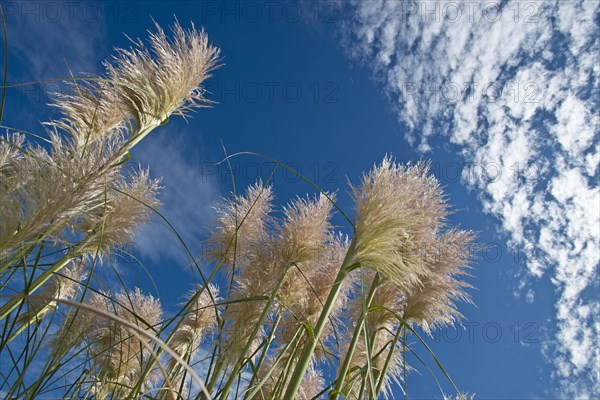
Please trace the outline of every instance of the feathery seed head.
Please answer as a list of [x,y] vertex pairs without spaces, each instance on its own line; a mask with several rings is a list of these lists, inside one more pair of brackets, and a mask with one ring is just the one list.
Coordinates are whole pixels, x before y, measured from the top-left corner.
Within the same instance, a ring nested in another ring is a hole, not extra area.
[[17,149],[23,147],[25,140],[25,135],[18,133],[9,134],[8,131],[5,136],[0,142],[0,184],[0,188],[5,190],[9,188],[8,180],[14,177],[16,165],[23,157],[22,153]]
[[163,29],[156,23],[156,32],[150,34],[150,43],[151,51],[147,49],[141,41],[135,42],[135,48],[127,50],[120,49],[114,59],[114,65],[105,63],[110,81],[114,82],[121,105],[134,118],[138,131],[143,131],[151,126],[162,123],[172,114],[184,115],[187,111],[207,103],[199,86],[210,76],[210,71],[215,68],[218,61],[219,50],[209,44],[205,33],[196,31],[192,24],[192,29],[186,31],[176,22],[172,29],[174,40],[168,39]]
[[332,235],[330,221],[333,203],[322,194],[313,200],[298,198],[284,208],[285,217],[282,223],[278,226],[275,241],[276,250],[281,256],[281,263],[290,267],[278,296],[279,301],[285,308],[306,300],[305,296],[311,296],[311,279],[317,272],[321,264],[337,254],[332,254],[330,246],[336,243],[329,243]]
[[13,247],[25,244],[41,233],[52,239],[63,239],[64,230],[77,223],[77,220],[86,216],[104,202],[106,187],[114,184],[119,180],[120,172],[118,168],[101,168],[114,153],[117,140],[108,140],[101,144],[95,143],[89,145],[84,157],[78,157],[74,142],[66,140],[51,132],[50,137],[51,146],[50,150],[34,146],[27,146],[26,151],[12,166],[12,178],[5,180],[9,185],[3,199],[3,206],[0,210],[0,241],[5,246],[1,251],[10,251]]
[[223,358],[231,362],[238,359],[249,340],[251,344],[247,352],[244,356],[249,357],[255,353],[265,336],[265,331],[262,325],[254,337],[252,335],[254,328],[259,321],[259,317],[266,305],[266,301],[262,300],[251,300],[253,292],[247,288],[234,291],[230,298],[232,300],[239,300],[239,302],[229,305],[225,310],[223,314],[223,319],[228,323],[225,327],[226,339],[222,348]]
[[442,226],[444,219],[448,212],[440,186],[436,179],[429,174],[429,165],[424,163],[404,166],[395,163],[390,157],[386,157],[379,166],[375,166],[363,179],[361,186],[353,188],[356,216],[354,245],[352,250],[354,259],[364,267],[372,268],[382,273],[384,277],[392,281],[400,288],[408,288],[417,283],[420,276],[425,273],[425,267],[418,257],[418,249],[425,243],[434,239],[438,229]]
[[141,170],[131,175],[127,180],[123,175],[113,188],[107,188],[105,199],[88,218],[83,219],[77,229],[93,236],[90,245],[90,251],[100,250],[106,252],[116,245],[130,242],[133,238],[136,228],[149,219],[150,208],[156,208],[160,204],[156,197],[159,189],[159,181],[150,179],[148,170]]
[[[197,351],[202,340],[206,335],[211,333],[216,328],[218,313],[214,305],[220,301],[218,288],[212,284],[208,284],[208,286],[200,295],[183,318],[180,325],[174,333],[169,345],[182,357],[192,356]],[[197,292],[190,292],[187,296],[189,300]]]
[[[100,397],[112,391],[116,398],[125,398],[128,394],[127,387],[133,387],[139,378],[149,357],[149,352],[147,348],[151,343],[150,339],[125,326],[111,319],[84,309],[80,309],[66,320],[59,336],[52,341],[55,346],[75,346],[84,340],[89,342],[88,350],[93,358],[98,381],[95,390]],[[155,332],[162,320],[162,310],[159,300],[150,295],[144,295],[139,288],[132,292],[121,291],[111,296],[106,293],[95,293],[84,302],[89,306],[115,315],[127,321],[148,332]]]
[[[184,316],[174,332],[169,344],[174,351],[184,360],[192,360],[199,349],[202,340],[216,329],[218,317],[218,311],[215,305],[220,301],[218,288],[212,284],[208,284],[204,291],[199,295],[188,311]],[[166,369],[171,374],[175,373],[171,378],[172,386],[171,384],[170,398],[178,399],[177,391],[181,386],[181,382],[184,377],[183,370],[178,368],[179,362],[170,357]],[[190,291],[187,296],[188,300],[194,296],[200,288],[195,291]]]
[[325,387],[325,383],[322,372],[316,367],[314,363],[311,363],[308,368],[306,372],[305,376],[301,383],[299,390],[297,394],[297,399],[304,400],[311,400],[317,396]]
[[[307,261],[313,260],[318,257],[318,254],[324,251],[324,245],[329,238],[331,226],[330,222],[332,211],[332,203],[326,196],[321,193],[318,198],[313,200],[297,198],[284,208],[285,217],[283,223],[278,228],[278,239],[282,258],[291,264],[300,264]],[[330,198],[335,197],[330,194]]]
[[78,290],[78,286],[87,274],[83,266],[83,262],[79,262],[71,261],[68,266],[64,267],[59,273],[55,273],[45,285],[41,289],[39,293],[30,298],[29,303],[29,310],[19,316],[18,323],[30,323],[35,322],[35,319],[41,319],[52,310],[57,308],[58,304],[58,300],[71,300]]
[[269,241],[267,229],[271,222],[270,212],[272,208],[273,192],[271,186],[264,186],[259,180],[257,183],[248,187],[246,193],[231,200],[226,200],[224,205],[218,211],[218,215],[208,243],[210,250],[208,254],[209,259],[216,260],[224,259],[231,266],[235,263],[243,268],[247,264],[246,260],[254,259],[264,246]]
[[[280,294],[281,302],[288,310],[282,314],[276,341],[280,348],[290,341],[300,324],[306,322],[315,327],[319,318],[336,277],[340,269],[349,244],[348,239],[344,236],[331,234],[318,257],[313,261],[298,265],[298,269],[292,269],[288,274],[290,275],[289,284],[287,278]],[[327,321],[315,352],[316,358],[325,358],[328,354],[337,353],[336,338],[344,333],[344,324],[340,319],[341,313],[347,302],[354,284],[354,274],[350,274],[343,282],[339,293],[330,311],[330,315]]]
[[81,82],[69,82],[69,88],[73,89],[71,94],[56,93],[51,106],[58,108],[63,115],[60,119],[47,122],[45,125],[64,131],[70,136],[76,144],[76,148],[81,151],[91,143],[115,136],[120,135],[125,127],[125,121],[130,118],[127,110],[119,108],[119,101],[118,94],[114,87],[109,81],[98,78]]
[[456,301],[471,302],[470,297],[464,290],[470,287],[462,278],[466,274],[470,261],[470,250],[474,236],[473,232],[453,229],[440,236],[438,240],[433,243],[431,249],[425,257],[428,271],[422,278],[420,284],[414,287],[405,294],[404,299],[405,306],[404,317],[407,321],[414,321],[427,331],[452,324],[461,317],[456,307]]
[[207,37],[203,31],[198,32],[194,27],[186,31],[176,22],[172,28],[173,39],[169,40],[163,30],[156,23],[156,32],[150,34],[150,50],[140,41],[134,43],[134,47],[128,50],[117,48],[117,55],[113,57],[113,63],[104,62],[107,73],[107,78],[98,77],[83,79],[84,83],[71,83],[72,94],[58,94],[52,105],[58,108],[65,117],[58,120],[50,121],[47,125],[63,130],[73,138],[79,150],[84,149],[89,143],[119,134],[124,132],[130,119],[135,121],[135,131],[129,132],[132,136],[165,122],[171,114],[184,115],[191,109],[205,105],[207,101],[200,86],[210,75],[210,71],[217,66],[219,50],[208,43]]

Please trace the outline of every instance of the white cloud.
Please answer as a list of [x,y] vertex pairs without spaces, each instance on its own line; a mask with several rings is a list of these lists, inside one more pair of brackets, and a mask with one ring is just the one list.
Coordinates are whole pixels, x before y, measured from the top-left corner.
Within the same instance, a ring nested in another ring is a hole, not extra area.
[[557,137],[564,150],[573,158],[575,162],[584,161],[576,158],[591,145],[594,139],[594,128],[599,127],[594,125],[593,117],[583,101],[579,99],[571,92],[562,103],[556,112],[557,123],[550,129]]
[[[152,177],[162,177],[160,199],[164,206],[159,211],[175,229],[188,247],[194,257],[199,256],[202,250],[201,241],[207,234],[206,226],[215,217],[213,209],[220,199],[220,190],[216,176],[205,173],[210,168],[203,168],[206,164],[195,154],[190,154],[190,135],[166,127],[166,132],[157,132],[145,139],[135,157],[144,166],[148,165]],[[135,243],[142,255],[150,258],[156,263],[166,258],[183,263],[189,259],[184,247],[173,232],[159,216],[154,215],[137,236]]]
[[526,294],[526,296],[525,298],[527,303],[533,303],[535,300],[535,292],[533,289],[529,289]]
[[101,73],[101,60],[110,57],[105,20],[106,12],[101,3],[86,1],[22,1],[3,1],[3,10],[6,21],[9,51],[8,64],[8,86],[28,82],[38,83],[9,87],[6,92],[6,102],[7,110],[5,124],[34,132],[39,134],[41,130],[40,121],[45,121],[57,116],[57,111],[53,109],[49,110],[46,106],[52,99],[52,94],[68,90],[61,80]]
[[103,10],[102,3],[85,1],[81,2],[61,1],[44,2],[36,1],[7,1],[3,8],[7,25],[9,47],[15,58],[25,67],[17,71],[8,70],[21,79],[25,74],[28,79],[40,80],[69,77],[69,68],[76,77],[84,73],[95,73],[99,67],[98,50],[106,50],[106,29],[105,18],[107,10]]
[[[352,1],[352,15],[345,27],[345,48],[351,56],[369,64],[376,79],[384,85],[401,122],[407,129],[407,139],[421,151],[428,151],[439,137],[445,137],[458,148],[467,163],[474,166],[463,171],[464,182],[478,190],[485,210],[498,217],[510,243],[520,248],[535,247],[537,257],[526,261],[530,279],[548,277],[558,289],[555,341],[546,354],[556,365],[556,374],[566,397],[585,397],[600,390],[600,360],[597,339],[600,335],[598,302],[590,293],[596,292],[600,249],[600,190],[597,183],[600,146],[600,126],[598,92],[600,80],[598,2],[584,1],[506,1],[455,2],[437,1],[403,2],[381,1]],[[532,292],[526,295],[526,301],[535,301]]]

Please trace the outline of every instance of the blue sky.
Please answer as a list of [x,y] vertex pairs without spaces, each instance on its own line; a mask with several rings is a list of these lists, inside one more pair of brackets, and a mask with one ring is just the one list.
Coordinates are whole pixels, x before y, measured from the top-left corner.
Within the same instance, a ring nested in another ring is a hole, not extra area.
[[[599,390],[598,320],[599,186],[598,54],[599,10],[596,2],[422,2],[312,2],[123,1],[119,2],[8,2],[5,8],[9,37],[9,82],[26,82],[98,72],[113,47],[128,47],[127,36],[145,38],[154,18],[164,28],[172,23],[175,15],[185,27],[191,22],[205,29],[212,43],[221,48],[223,65],[205,85],[214,107],[197,111],[187,122],[179,118],[158,130],[133,151],[134,160],[150,167],[151,174],[163,177],[164,214],[174,224],[197,255],[220,198],[233,190],[225,164],[216,165],[226,152],[254,151],[291,164],[326,190],[337,190],[341,206],[351,212],[347,181],[357,183],[362,173],[389,153],[401,162],[430,159],[455,211],[451,222],[479,232],[479,240],[491,247],[476,260],[470,281],[475,305],[460,305],[466,328],[439,332],[427,340],[461,389],[484,399],[563,398],[584,397]],[[167,309],[174,310],[190,279],[180,247],[160,221],[152,221],[140,232],[137,252],[150,270]],[[5,125],[41,132],[40,122],[56,116],[44,104],[54,83],[13,88],[8,93]],[[273,166],[261,158],[245,155],[231,159],[238,189],[270,174]],[[278,203],[315,190],[279,169],[273,174]],[[413,360],[419,372],[408,377],[412,397],[425,399],[441,397],[430,374]],[[120,270],[133,282],[153,291],[142,271],[121,265]],[[337,216],[335,223],[347,233],[343,219]]]

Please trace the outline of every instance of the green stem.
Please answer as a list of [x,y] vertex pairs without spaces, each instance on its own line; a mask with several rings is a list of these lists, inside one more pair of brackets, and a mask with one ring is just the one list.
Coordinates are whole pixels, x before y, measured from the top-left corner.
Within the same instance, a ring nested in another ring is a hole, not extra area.
[[354,238],[351,244],[340,269],[336,277],[312,335],[309,335],[305,348],[297,364],[284,397],[286,399],[295,399],[302,380],[307,370],[320,336],[322,333],[341,288],[344,280],[354,265]]
[[[16,261],[27,256],[34,248],[36,244],[34,244],[21,251],[18,251],[9,256],[10,258],[7,260],[2,262],[0,266],[0,273],[3,272],[13,265]],[[5,253],[0,253],[0,257],[3,258],[5,257]],[[8,250],[6,254],[10,254],[10,250]]]
[[[354,352],[359,339],[366,316],[365,309],[356,324],[352,339],[347,351],[346,355],[338,376],[336,384],[332,392],[331,400],[336,400],[341,392],[344,384],[346,375],[347,375]],[[373,298],[377,287],[379,285],[380,279],[379,274],[376,274],[371,286],[368,294],[365,300],[367,310]]]
[[252,387],[253,384],[258,377],[258,373],[266,357],[269,348],[274,338],[277,327],[282,316],[282,312],[281,308],[278,312],[269,336],[265,344],[265,346],[262,352],[258,362],[255,367],[256,372],[253,375],[247,387]]
[[[80,250],[90,241],[91,237],[88,236],[78,244],[70,251],[47,270],[42,273],[39,277],[35,279],[29,287],[24,289],[28,295],[34,292],[38,289],[49,279],[56,273],[66,266],[70,261],[78,255]],[[0,321],[4,319],[11,312],[17,307],[24,302],[26,295],[17,295],[10,300],[0,308]]]
[[147,128],[131,138],[124,146],[121,152],[120,152],[123,156],[126,154],[150,133],[152,130],[161,125],[162,124],[155,124],[157,125],[152,125]]
[[378,397],[385,379],[386,372],[390,364],[393,357],[395,348],[400,336],[401,332],[405,331],[404,332],[404,338],[406,338],[405,330],[403,326],[399,326],[394,338],[391,342],[391,348],[388,354],[385,362],[379,377],[379,381],[377,383],[376,390],[375,392],[377,397]]
[[[13,253],[7,261],[2,261],[2,264],[0,264],[0,273],[11,267],[17,260],[22,259],[26,259],[31,252],[38,246],[36,257],[36,266],[39,261],[44,244],[47,238],[52,234],[52,230],[48,228],[48,230],[42,233],[37,235],[37,236],[28,247],[21,246],[21,250]],[[5,253],[0,253],[0,259],[4,259]],[[27,239],[22,242],[27,244]],[[10,254],[11,250],[8,250],[8,254]]]
[[206,386],[210,394],[213,390],[223,369],[224,364],[222,361],[218,360],[215,366],[215,368],[212,373],[210,381],[208,382]]
[[[292,355],[297,347],[297,339],[302,329],[302,326],[299,326],[296,330],[293,337],[291,339],[286,345],[277,357],[269,370],[258,384],[253,388],[252,392],[249,392],[245,397],[245,399],[253,399],[256,394],[260,391],[262,387],[267,381],[271,376],[275,370],[277,366],[284,358],[293,345]],[[291,355],[288,359],[292,358]],[[251,385],[248,386],[251,388]]]
[[[203,285],[202,288],[195,293],[174,318],[177,318],[181,313],[181,317],[174,328],[170,333],[165,342],[169,344],[172,338],[179,328],[185,316],[185,312],[190,312],[190,308],[193,307],[197,300],[204,291],[204,290],[208,290],[208,284],[216,274],[222,263],[218,262],[213,269],[211,273]],[[150,360],[147,364],[136,384],[132,390],[132,394],[138,394],[141,389],[141,386],[151,372],[164,349],[159,348],[157,351],[157,357]],[[213,306],[216,307],[214,300],[211,294],[211,301],[213,302]],[[211,388],[207,385],[207,391],[210,392]],[[216,308],[214,313],[217,313]]]
[[[369,398],[365,396],[364,396],[363,392],[364,393],[366,388],[368,377],[368,373],[364,372],[366,373],[362,374],[362,379],[360,388],[358,393],[358,397],[356,398],[362,398],[360,399]],[[368,369],[368,366],[364,367]],[[377,399],[372,399],[375,400]]]
[[[52,307],[48,305],[42,309],[38,311],[28,319],[28,321],[22,323],[22,324],[7,340],[3,345],[7,345],[13,341],[16,337],[20,335],[21,332],[34,323],[41,320],[45,316],[45,312],[49,312],[52,308]],[[51,307],[48,310],[47,307]]]
[[289,269],[288,265],[285,269],[276,286],[257,322],[246,344],[238,361],[234,365],[230,375],[222,392],[221,398],[226,399],[229,394],[238,375],[244,363],[244,359],[252,344],[254,338],[259,331],[262,324],[270,309],[274,302],[278,292],[284,281]]
[[408,400],[409,396],[407,378],[406,351],[407,347],[406,340],[406,328],[407,327],[403,326],[403,373],[405,390],[406,398]]
[[296,357],[296,355],[301,344],[301,340],[302,336],[299,336],[293,343],[293,349],[286,362],[284,366],[283,370],[278,379],[274,388],[272,395],[273,398],[280,398],[280,395],[286,386],[286,382],[287,382],[290,371],[290,367]]

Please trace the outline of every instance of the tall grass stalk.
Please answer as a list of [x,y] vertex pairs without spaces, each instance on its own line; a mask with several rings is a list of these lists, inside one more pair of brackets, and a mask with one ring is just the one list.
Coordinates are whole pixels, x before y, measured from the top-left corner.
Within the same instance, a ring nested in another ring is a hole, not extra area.
[[295,368],[289,385],[285,395],[286,398],[294,398],[299,388],[314,353],[318,340],[322,333],[332,308],[335,302],[343,283],[347,276],[355,266],[354,262],[353,254],[349,251],[346,256],[338,274],[331,289],[316,326],[310,333],[307,344]]
[[365,328],[365,324],[364,324],[368,308],[372,301],[376,290],[379,284],[380,278],[377,274],[370,286],[369,292],[365,300],[365,308],[363,313],[356,322],[356,326],[350,343],[338,373],[338,378],[336,384],[333,389],[331,397],[332,400],[336,400],[343,391],[342,389],[346,378],[355,349],[361,334]]

